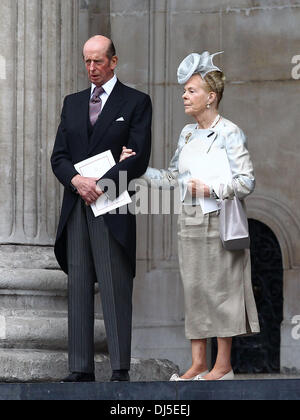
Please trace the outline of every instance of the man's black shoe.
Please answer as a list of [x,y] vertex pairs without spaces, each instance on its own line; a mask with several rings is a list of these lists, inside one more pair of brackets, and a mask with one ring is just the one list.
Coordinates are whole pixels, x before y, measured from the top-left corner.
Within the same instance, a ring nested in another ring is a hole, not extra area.
[[128,370],[117,370],[113,371],[112,377],[110,381],[113,382],[130,382],[130,378]]
[[78,373],[74,372],[76,373],[72,373],[67,377],[60,382],[63,383],[70,383],[83,382],[81,383],[88,382],[95,382],[95,376],[94,374],[86,373]]

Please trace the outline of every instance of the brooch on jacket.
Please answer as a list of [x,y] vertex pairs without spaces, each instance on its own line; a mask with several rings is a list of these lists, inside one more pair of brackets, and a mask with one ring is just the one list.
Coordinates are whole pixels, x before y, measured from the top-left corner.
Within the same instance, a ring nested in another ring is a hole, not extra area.
[[185,142],[187,145],[192,135],[192,133],[191,133],[187,134],[187,135],[185,139],[186,141]]

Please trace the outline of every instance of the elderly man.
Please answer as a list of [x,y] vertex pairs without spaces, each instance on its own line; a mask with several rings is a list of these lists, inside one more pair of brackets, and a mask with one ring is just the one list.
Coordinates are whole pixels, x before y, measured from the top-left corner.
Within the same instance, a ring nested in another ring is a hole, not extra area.
[[[111,381],[129,381],[131,353],[132,312],[132,295],[136,264],[136,229],[135,216],[123,210],[95,218],[90,207],[105,191],[109,196],[111,190],[104,190],[104,179],[114,183],[118,196],[122,193],[130,181],[143,175],[148,166],[151,150],[151,136],[152,104],[149,96],[126,86],[119,81],[114,73],[118,60],[113,42],[107,38],[99,35],[88,40],[84,47],[83,56],[89,79],[92,85],[89,89],[66,97],[51,161],[54,173],[65,189],[64,197],[55,247],[55,253],[60,266],[68,275],[69,303],[69,359],[70,375],[63,382],[95,382],[94,367],[94,284],[98,281],[100,289],[110,357],[113,372]],[[95,178],[81,177],[73,165],[109,149],[118,163],[100,181]],[[120,163],[119,159],[124,145],[137,152],[135,156]],[[127,184],[119,180],[120,171],[127,174]]]

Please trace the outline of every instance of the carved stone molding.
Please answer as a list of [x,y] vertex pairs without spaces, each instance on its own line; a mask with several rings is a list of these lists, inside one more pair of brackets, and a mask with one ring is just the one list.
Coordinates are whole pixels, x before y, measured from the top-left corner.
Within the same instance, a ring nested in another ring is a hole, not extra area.
[[300,222],[297,218],[295,213],[289,207],[286,203],[281,202],[277,199],[265,196],[261,196],[256,194],[247,198],[248,217],[261,221],[270,227],[276,235],[281,247],[282,252],[284,269],[287,270],[300,268],[300,246],[299,242],[300,232]]

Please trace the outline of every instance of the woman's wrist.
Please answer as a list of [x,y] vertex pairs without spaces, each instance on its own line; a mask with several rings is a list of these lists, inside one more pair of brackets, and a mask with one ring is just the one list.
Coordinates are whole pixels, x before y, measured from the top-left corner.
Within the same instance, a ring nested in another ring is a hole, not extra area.
[[207,198],[211,198],[211,188],[209,186],[205,185],[204,188],[204,197]]

